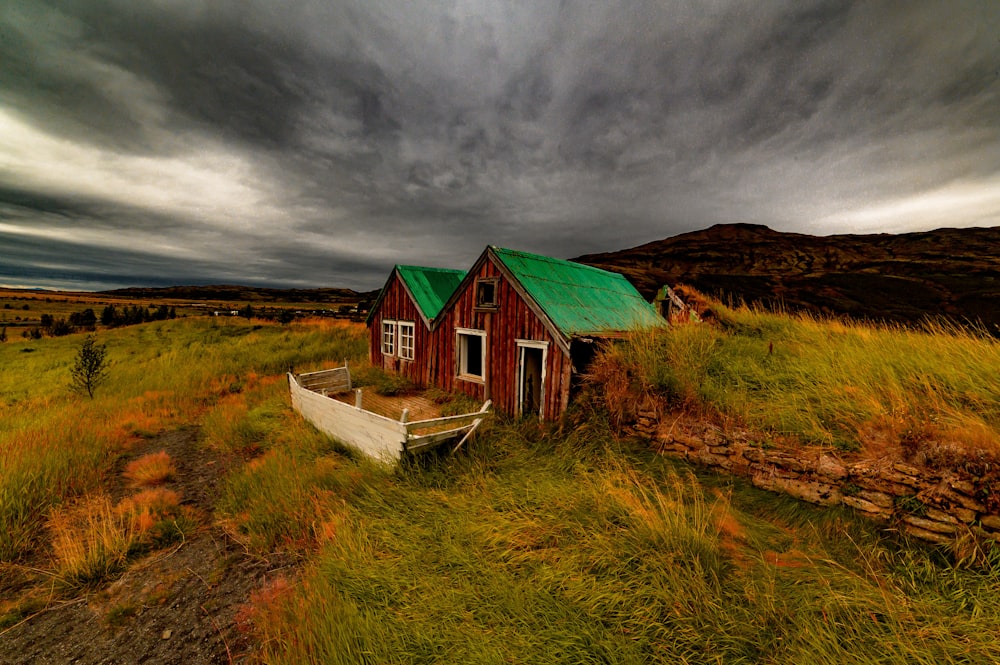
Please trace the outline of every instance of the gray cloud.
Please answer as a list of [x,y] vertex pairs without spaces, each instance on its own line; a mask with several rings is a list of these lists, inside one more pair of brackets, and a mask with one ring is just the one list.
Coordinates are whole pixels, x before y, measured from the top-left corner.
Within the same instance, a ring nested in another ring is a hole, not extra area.
[[113,285],[201,281],[377,287],[393,262],[466,267],[488,242],[563,256],[624,247],[721,222],[746,221],[813,233],[896,231],[991,223],[1000,215],[1000,138],[995,117],[1000,104],[1000,10],[995,3],[743,2],[503,3],[471,2],[447,6],[389,0],[203,1],[168,3],[81,0],[8,4],[0,14],[0,250],[11,259],[0,265],[0,281],[70,285],[74,280]]

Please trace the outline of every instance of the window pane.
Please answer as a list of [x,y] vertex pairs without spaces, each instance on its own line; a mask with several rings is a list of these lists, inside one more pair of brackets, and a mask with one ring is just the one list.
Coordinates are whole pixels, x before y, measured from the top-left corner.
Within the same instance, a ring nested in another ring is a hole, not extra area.
[[481,377],[483,376],[482,359],[482,337],[475,335],[467,335],[465,339],[466,360],[465,365],[466,373],[470,375]]
[[492,305],[496,304],[496,296],[495,292],[496,286],[495,282],[482,281],[477,283],[477,305]]
[[382,331],[382,344],[383,354],[388,355],[393,355],[395,352],[395,323],[389,322],[383,322]]
[[414,324],[410,323],[399,323],[399,355],[401,359],[414,360]]

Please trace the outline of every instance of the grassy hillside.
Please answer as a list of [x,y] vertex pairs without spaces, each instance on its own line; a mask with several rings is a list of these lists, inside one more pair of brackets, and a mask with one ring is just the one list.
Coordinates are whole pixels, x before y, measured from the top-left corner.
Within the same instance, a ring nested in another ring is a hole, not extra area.
[[683,326],[635,337],[626,344],[611,348],[594,370],[612,401],[612,411],[630,405],[629,391],[650,391],[676,403],[731,417],[777,439],[783,437],[797,442],[913,458],[924,463],[945,466],[983,459],[1000,460],[1000,341],[974,331],[931,325],[919,330],[823,320],[807,314],[787,315],[717,306],[718,325]]

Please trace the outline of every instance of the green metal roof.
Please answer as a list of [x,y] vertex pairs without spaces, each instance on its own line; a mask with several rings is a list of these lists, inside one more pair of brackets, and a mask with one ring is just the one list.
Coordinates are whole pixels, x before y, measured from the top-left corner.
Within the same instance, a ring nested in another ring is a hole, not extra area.
[[397,265],[396,269],[415,300],[417,306],[428,320],[435,319],[447,301],[466,275],[466,271],[461,270],[402,265]]
[[581,335],[617,332],[667,325],[665,321],[622,275],[581,264],[504,248],[491,247],[495,256],[516,278],[531,297],[565,336],[570,337]]

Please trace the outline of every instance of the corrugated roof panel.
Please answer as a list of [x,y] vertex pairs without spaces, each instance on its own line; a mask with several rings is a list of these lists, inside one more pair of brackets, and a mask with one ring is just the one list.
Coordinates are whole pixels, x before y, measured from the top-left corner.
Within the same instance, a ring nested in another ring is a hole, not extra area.
[[619,332],[666,325],[665,321],[622,275],[585,265],[515,250],[493,247],[494,253],[517,278],[528,293],[546,313],[559,330],[568,337],[581,335]]
[[400,265],[395,267],[412,294],[417,305],[429,321],[437,317],[444,305],[466,275],[466,271],[450,269]]

